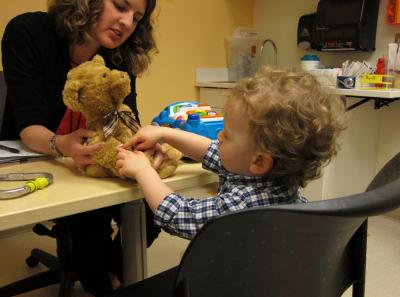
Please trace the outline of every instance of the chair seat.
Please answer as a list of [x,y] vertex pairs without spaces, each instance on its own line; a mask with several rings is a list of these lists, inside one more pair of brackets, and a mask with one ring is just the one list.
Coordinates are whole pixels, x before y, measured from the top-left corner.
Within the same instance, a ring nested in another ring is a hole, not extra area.
[[179,267],[175,267],[158,274],[148,278],[138,283],[136,283],[128,287],[130,289],[124,289],[116,290],[111,296],[118,297],[146,296],[157,297],[165,297],[174,296],[174,282],[177,276],[178,268]]

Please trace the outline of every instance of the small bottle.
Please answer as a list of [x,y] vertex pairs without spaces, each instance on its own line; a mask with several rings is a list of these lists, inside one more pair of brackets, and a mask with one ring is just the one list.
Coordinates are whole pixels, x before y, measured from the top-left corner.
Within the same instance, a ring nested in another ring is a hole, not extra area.
[[[385,59],[383,58],[378,58],[378,62],[377,62],[375,74],[377,74],[384,75],[385,73]],[[383,84],[375,84],[376,87],[382,88],[383,86]]]
[[308,55],[304,55],[301,59],[301,69],[304,71],[308,71],[318,69],[320,66],[320,60],[318,56],[313,54],[306,54]]

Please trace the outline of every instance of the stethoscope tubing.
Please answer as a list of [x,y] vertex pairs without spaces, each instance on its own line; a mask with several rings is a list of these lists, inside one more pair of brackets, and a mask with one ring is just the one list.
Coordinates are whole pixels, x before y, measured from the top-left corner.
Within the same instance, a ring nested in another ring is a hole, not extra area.
[[[53,174],[46,172],[33,172],[31,173],[16,173],[0,174],[0,181],[25,181],[29,182],[23,186],[4,190],[0,190],[0,200],[3,200],[17,198],[37,190],[41,188],[41,187],[36,187],[36,179],[43,178],[47,180],[47,184],[43,186],[44,187],[53,183]],[[32,190],[32,184],[35,187]],[[30,186],[26,185],[30,182]]]

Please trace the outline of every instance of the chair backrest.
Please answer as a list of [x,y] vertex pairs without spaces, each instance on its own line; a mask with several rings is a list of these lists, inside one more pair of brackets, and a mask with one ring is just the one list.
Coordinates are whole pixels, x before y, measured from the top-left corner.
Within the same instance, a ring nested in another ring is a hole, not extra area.
[[365,191],[369,191],[387,184],[387,183],[391,182],[400,177],[400,153],[398,153],[393,157],[383,166],[370,183]]
[[353,296],[364,296],[366,239],[367,218],[400,207],[400,178],[391,183],[367,192],[342,198],[300,204],[255,208],[224,215],[206,224],[190,244],[181,261],[175,286],[178,296],[228,296],[311,297],[315,296],[338,297],[351,285],[353,285]]
[[4,107],[5,107],[6,95],[7,90],[3,71],[0,71],[0,132],[1,130],[3,121]]

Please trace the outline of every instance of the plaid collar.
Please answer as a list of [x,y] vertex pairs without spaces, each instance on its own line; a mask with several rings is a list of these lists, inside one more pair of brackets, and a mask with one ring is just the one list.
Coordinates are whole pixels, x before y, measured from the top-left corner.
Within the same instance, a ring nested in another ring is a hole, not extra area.
[[139,125],[134,114],[132,112],[128,111],[118,111],[116,110],[109,113],[103,117],[103,118],[106,123],[103,127],[103,132],[106,139],[111,135],[113,134],[116,128],[119,121],[120,119],[132,132],[136,133],[136,132],[140,126]]

